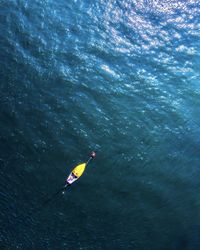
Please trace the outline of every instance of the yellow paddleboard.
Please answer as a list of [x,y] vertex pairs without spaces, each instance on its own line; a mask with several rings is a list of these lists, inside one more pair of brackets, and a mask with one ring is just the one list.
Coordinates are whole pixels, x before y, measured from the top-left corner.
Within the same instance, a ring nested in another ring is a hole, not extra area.
[[72,172],[78,179],[81,175],[82,175],[85,170],[86,166],[86,163],[81,163],[83,164],[80,164],[73,169]]

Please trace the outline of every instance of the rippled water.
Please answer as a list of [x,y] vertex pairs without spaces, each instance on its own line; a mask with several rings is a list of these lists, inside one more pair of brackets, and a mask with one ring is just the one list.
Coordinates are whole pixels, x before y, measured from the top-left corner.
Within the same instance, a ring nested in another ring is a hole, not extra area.
[[[146,249],[150,250],[177,249],[200,249],[200,174],[199,170],[200,116],[200,1],[142,1],[106,1],[102,0],[94,1],[31,1],[27,0],[15,1],[1,1],[0,2],[0,165],[0,249]],[[64,183],[64,179],[74,165],[87,159],[88,153],[92,150],[96,150],[97,158],[88,168],[86,173],[65,195],[38,212],[42,203]]]

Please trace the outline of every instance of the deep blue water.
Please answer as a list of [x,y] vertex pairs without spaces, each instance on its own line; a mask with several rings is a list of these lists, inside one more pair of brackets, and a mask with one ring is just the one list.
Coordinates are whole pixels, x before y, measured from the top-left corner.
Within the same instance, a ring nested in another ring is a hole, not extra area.
[[[200,249],[200,75],[200,0],[183,1],[179,0],[145,1],[124,0],[118,1],[101,0],[95,1],[78,0],[60,1],[0,0],[0,249],[53,249],[108,250],[112,249],[161,250]],[[70,188],[67,193],[38,212],[44,201],[63,185],[66,177],[75,165],[88,159],[88,155],[91,150],[96,150],[97,156],[81,179]]]

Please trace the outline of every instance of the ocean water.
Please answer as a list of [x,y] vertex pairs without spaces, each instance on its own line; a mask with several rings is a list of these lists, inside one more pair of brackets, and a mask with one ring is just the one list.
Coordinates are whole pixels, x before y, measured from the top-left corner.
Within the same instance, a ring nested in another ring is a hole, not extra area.
[[[195,0],[147,0],[112,0],[83,1],[77,0],[60,1],[42,0],[0,0],[0,249],[54,249],[87,250],[165,250],[200,249],[200,75],[200,0]],[[88,167],[83,176],[66,192],[41,209],[43,202],[62,186],[66,177],[74,166],[82,161],[86,161],[91,150],[95,150],[98,156]]]

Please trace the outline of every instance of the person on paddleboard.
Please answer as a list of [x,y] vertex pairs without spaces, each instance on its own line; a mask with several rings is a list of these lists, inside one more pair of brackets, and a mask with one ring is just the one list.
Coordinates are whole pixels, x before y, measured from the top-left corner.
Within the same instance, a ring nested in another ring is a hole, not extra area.
[[81,177],[81,176],[84,172],[86,167],[89,163],[91,160],[95,158],[96,154],[93,150],[90,155],[90,157],[86,163],[79,164],[79,165],[75,167],[65,181],[65,187],[69,186],[70,185],[74,182],[79,178]]
[[55,193],[48,199],[45,201],[39,211],[52,201],[54,200],[55,196],[59,195],[60,193],[65,194],[65,192],[67,188],[68,187],[82,175],[85,170],[86,166],[88,165],[91,160],[95,158],[96,154],[94,151],[92,151],[88,160],[86,163],[82,163],[76,166],[72,171],[68,177],[65,181],[65,185]]

